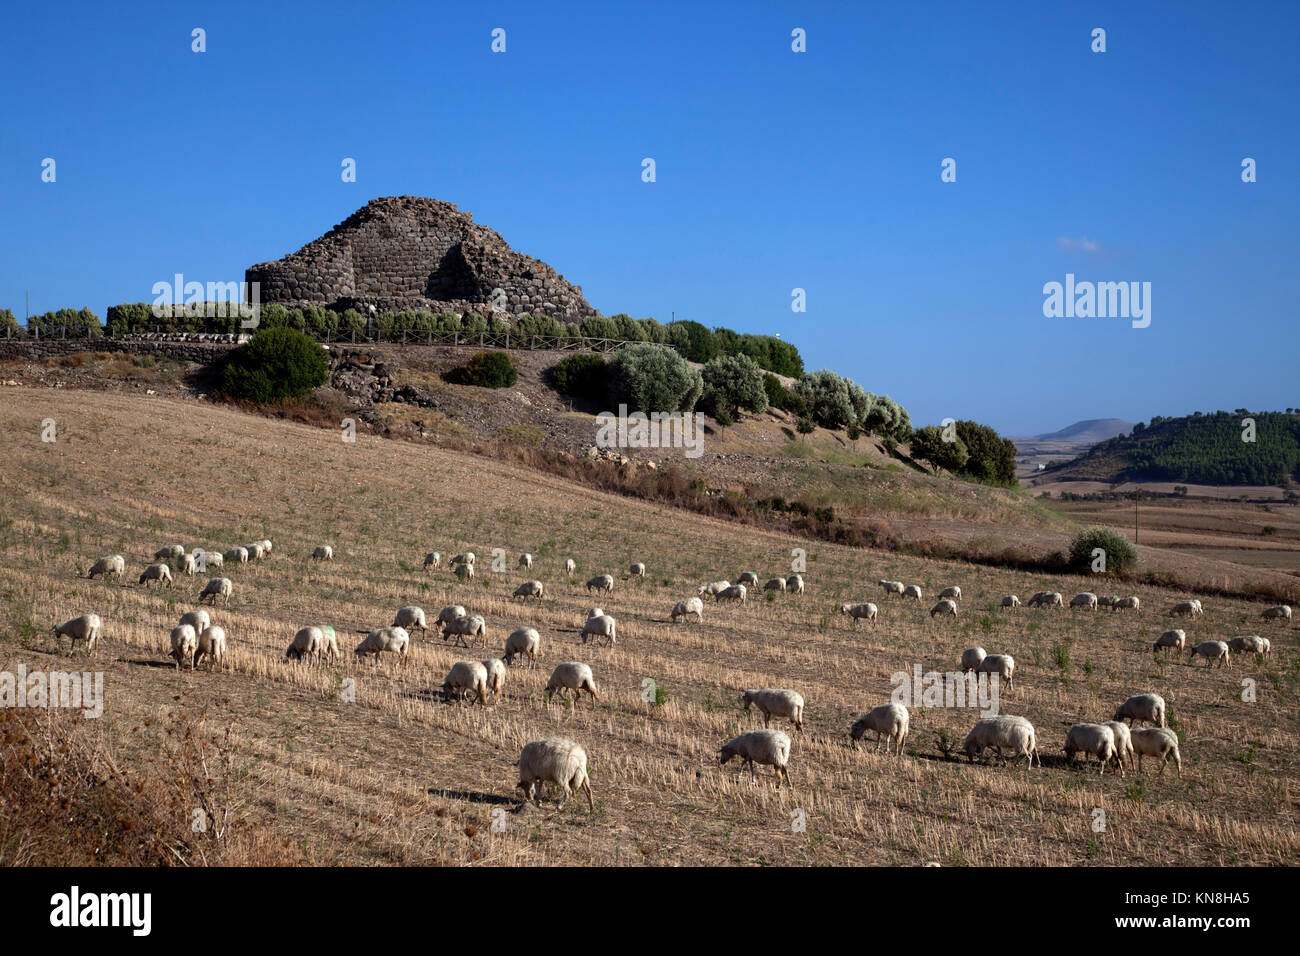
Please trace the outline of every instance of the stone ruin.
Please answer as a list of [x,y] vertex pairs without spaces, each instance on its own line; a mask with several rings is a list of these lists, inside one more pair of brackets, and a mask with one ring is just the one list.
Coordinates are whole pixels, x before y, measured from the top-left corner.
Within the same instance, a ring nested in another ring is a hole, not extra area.
[[514,251],[496,231],[473,222],[472,215],[447,202],[424,197],[403,196],[375,198],[325,235],[282,259],[253,265],[246,272],[246,282],[259,282],[261,303],[294,307],[321,306],[340,311],[353,307],[366,314],[372,305],[377,312],[413,310],[427,312],[541,314],[572,322],[597,313],[583,298],[581,287],[572,285],[546,263]]

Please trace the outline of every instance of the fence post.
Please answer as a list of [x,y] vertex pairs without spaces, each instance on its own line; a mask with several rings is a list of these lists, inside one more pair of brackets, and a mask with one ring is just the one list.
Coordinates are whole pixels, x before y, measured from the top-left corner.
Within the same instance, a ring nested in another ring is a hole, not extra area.
[[479,338],[480,339],[479,344],[480,347],[483,347],[484,343],[484,337],[485,333],[481,330]]

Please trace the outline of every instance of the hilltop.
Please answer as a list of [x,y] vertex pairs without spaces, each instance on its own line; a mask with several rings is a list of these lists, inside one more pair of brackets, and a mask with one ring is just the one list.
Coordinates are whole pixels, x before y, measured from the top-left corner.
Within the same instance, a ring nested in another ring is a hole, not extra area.
[[1057,431],[1033,436],[1033,441],[1044,442],[1059,441],[1066,442],[1095,443],[1128,433],[1132,430],[1134,423],[1115,418],[1081,420]]

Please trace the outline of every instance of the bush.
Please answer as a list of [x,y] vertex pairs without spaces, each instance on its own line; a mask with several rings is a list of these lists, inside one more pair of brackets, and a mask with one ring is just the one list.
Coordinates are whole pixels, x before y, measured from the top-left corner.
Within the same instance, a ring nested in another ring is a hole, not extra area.
[[517,381],[517,372],[506,352],[483,352],[472,357],[461,372],[460,381],[464,384],[490,388],[512,387]]
[[580,324],[580,332],[583,337],[589,338],[620,339],[618,324],[612,318],[598,315],[585,317]]
[[960,472],[969,459],[969,452],[959,436],[954,435],[952,441],[946,441],[940,428],[932,425],[924,427],[913,434],[911,441],[911,458],[927,461],[937,468],[941,468],[954,473]]
[[288,398],[300,398],[326,382],[328,371],[327,352],[305,333],[285,327],[258,330],[247,344],[236,349],[230,354],[220,373],[220,390],[231,398],[265,404]]
[[817,424],[829,429],[840,429],[856,422],[856,415],[846,379],[828,370],[805,374],[794,386],[794,391],[802,397],[807,404],[808,413]]
[[720,349],[713,333],[699,322],[680,320],[668,324],[669,340],[690,361],[707,363],[719,354]]
[[703,386],[701,373],[679,354],[671,349],[650,343],[638,343],[625,346],[616,351],[608,367],[608,392],[610,400],[615,404],[624,403],[633,411],[670,413],[678,411],[692,411],[701,394]]
[[1133,570],[1139,564],[1136,548],[1119,532],[1110,528],[1088,528],[1076,535],[1070,545],[1068,560],[1070,570],[1083,574],[1093,574],[1093,550],[1100,549],[1104,552],[1106,573],[1123,573]]
[[760,414],[767,410],[768,404],[762,371],[753,360],[744,355],[730,355],[714,359],[705,366],[702,375],[703,389],[699,406],[702,411],[712,415],[722,424],[730,424],[741,409]]
[[607,363],[601,355],[580,353],[568,356],[555,365],[550,371],[550,384],[557,391],[563,394],[598,401],[604,400],[607,389]]

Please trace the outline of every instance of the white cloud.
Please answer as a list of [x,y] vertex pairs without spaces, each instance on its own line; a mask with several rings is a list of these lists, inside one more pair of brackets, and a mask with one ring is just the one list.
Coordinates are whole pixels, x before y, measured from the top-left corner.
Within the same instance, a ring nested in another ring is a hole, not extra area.
[[1062,236],[1057,239],[1058,248],[1065,251],[1076,251],[1091,254],[1101,251],[1101,241],[1083,236],[1076,239]]

